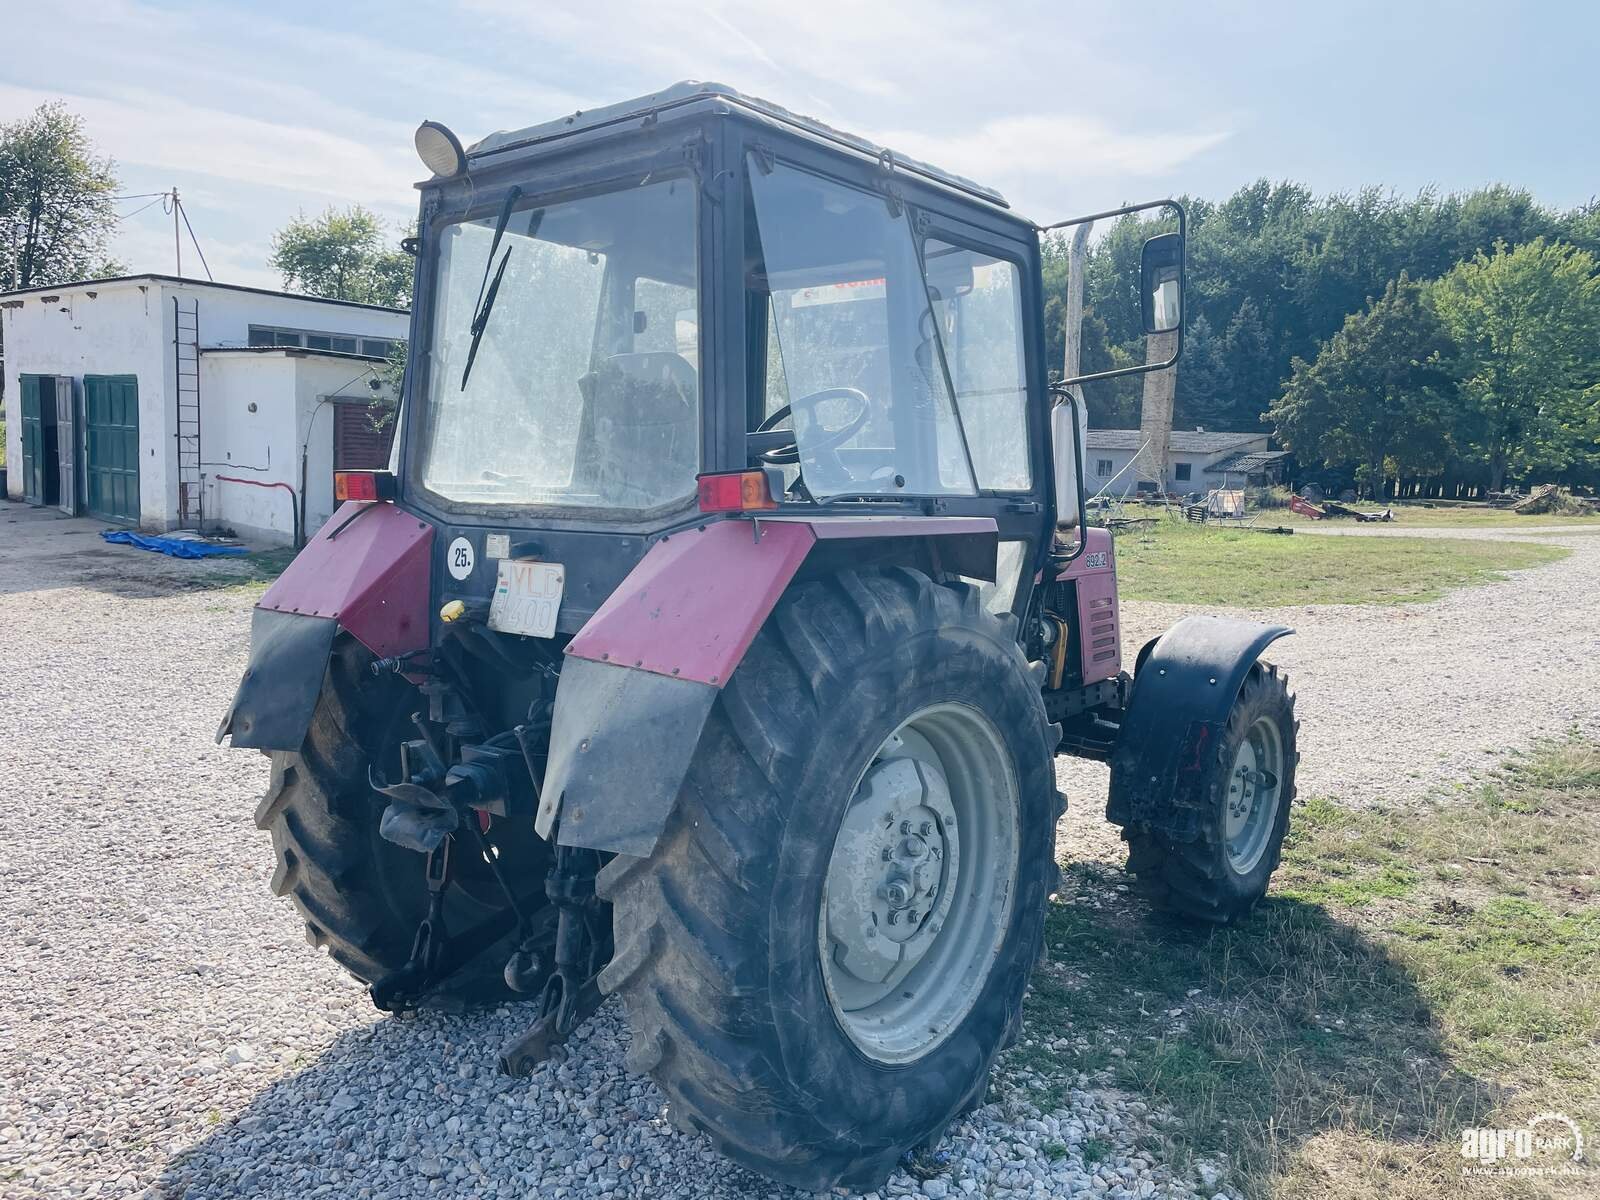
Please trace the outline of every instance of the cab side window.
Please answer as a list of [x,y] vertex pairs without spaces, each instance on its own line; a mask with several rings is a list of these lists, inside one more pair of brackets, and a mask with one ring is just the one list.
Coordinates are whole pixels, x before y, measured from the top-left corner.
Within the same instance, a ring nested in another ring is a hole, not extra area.
[[933,238],[924,242],[924,263],[929,290],[978,487],[989,491],[1027,491],[1031,484],[1026,408],[1027,399],[1019,268],[1011,261]]

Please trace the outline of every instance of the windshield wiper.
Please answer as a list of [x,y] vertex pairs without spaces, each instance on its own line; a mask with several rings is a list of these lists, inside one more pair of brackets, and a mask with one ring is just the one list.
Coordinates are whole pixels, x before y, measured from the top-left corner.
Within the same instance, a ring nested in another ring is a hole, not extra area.
[[470,326],[471,340],[461,380],[461,390],[464,391],[474,363],[477,352],[509,260],[511,246],[507,249],[490,281],[491,269],[514,206],[521,194],[520,188],[513,186],[508,193],[496,223],[492,240],[486,259],[473,321]]

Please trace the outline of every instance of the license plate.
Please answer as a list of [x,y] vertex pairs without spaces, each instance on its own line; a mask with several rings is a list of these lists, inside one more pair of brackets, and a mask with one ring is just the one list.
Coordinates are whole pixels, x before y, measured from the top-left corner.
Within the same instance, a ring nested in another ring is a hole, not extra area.
[[490,628],[505,633],[547,638],[554,636],[564,585],[564,567],[560,564],[534,561],[501,559],[498,563],[498,575],[488,621]]

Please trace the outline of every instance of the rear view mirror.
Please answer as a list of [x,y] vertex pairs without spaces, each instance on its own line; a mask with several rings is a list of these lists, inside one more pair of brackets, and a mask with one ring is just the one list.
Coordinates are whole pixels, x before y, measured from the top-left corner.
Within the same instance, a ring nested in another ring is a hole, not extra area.
[[1140,287],[1143,331],[1147,334],[1165,333],[1178,329],[1182,321],[1182,304],[1184,248],[1182,234],[1170,232],[1151,237],[1144,244],[1141,257],[1141,282]]

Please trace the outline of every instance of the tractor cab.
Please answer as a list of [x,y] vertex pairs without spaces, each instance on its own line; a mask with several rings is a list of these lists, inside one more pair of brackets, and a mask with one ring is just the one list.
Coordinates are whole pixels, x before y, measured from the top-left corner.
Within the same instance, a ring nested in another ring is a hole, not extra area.
[[458,155],[442,130],[430,127],[440,173],[423,185],[416,296],[397,499],[441,527],[435,548],[438,600],[486,600],[500,581],[496,559],[534,557],[566,566],[557,631],[576,634],[659,536],[728,510],[784,514],[970,515],[993,519],[1007,566],[1002,608],[1027,604],[1023,566],[1046,544],[1053,511],[1036,231],[995,193],[716,85],[684,84],[644,99],[489,138]]

